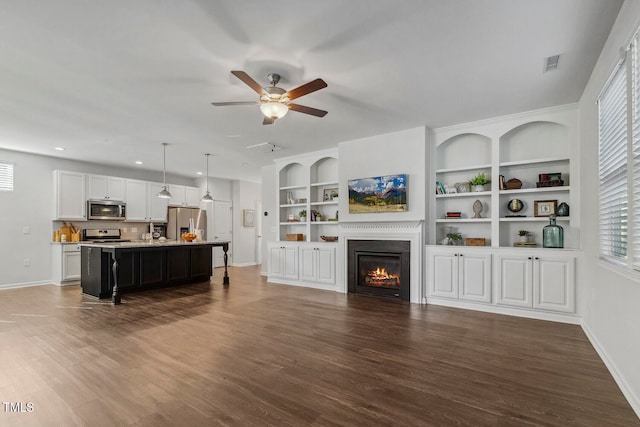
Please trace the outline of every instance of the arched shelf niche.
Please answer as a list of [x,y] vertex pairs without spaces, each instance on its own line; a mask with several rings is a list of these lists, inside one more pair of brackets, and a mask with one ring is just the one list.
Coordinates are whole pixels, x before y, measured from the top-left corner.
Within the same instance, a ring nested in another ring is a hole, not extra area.
[[452,137],[444,141],[436,147],[436,163],[438,170],[445,170],[468,169],[476,167],[484,167],[491,164],[491,138],[477,133],[464,133]]
[[539,159],[568,159],[570,154],[569,151],[569,130],[565,125],[554,122],[546,121],[535,121],[523,124],[509,131],[500,137],[500,163],[532,161]]

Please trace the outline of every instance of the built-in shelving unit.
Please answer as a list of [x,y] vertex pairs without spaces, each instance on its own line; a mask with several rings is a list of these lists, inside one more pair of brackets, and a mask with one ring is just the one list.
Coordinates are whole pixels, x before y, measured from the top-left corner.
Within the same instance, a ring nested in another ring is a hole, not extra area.
[[[465,237],[485,238],[488,246],[497,247],[511,247],[516,239],[517,231],[523,229],[530,231],[535,242],[542,247],[542,228],[549,223],[548,217],[536,216],[534,210],[536,202],[556,201],[557,205],[565,201],[570,207],[573,215],[577,205],[571,178],[575,172],[571,150],[575,136],[572,107],[561,107],[449,128],[436,130],[435,135],[433,186],[430,190],[432,195],[430,244],[439,244],[450,231],[458,231]],[[565,228],[565,248],[578,248],[578,222],[575,216],[557,217],[558,224]],[[491,184],[485,187],[485,191],[475,192],[459,192],[461,188],[480,172],[491,178]],[[564,185],[549,187],[537,187],[541,174],[560,174]],[[506,181],[515,178],[523,183],[520,189],[500,189],[500,176]],[[506,207],[513,198],[521,201],[524,209],[514,214]],[[473,204],[478,200],[482,205],[481,219],[474,218]],[[435,188],[439,182],[445,189],[447,194],[437,194]],[[446,218],[448,212],[461,212],[461,218]]]
[[288,234],[303,234],[303,241],[322,242],[321,235],[337,236],[339,215],[338,208],[338,166],[337,151],[318,152],[312,156],[304,156],[282,159],[276,162],[279,170],[278,175],[278,193],[279,203],[278,218],[279,230],[278,237],[280,241],[286,241]]

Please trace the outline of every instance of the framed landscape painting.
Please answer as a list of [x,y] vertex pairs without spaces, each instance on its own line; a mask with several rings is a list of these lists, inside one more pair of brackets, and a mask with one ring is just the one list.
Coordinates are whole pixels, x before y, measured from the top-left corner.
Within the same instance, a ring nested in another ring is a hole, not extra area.
[[406,174],[401,174],[397,175],[392,175],[348,180],[349,200],[349,213],[373,213],[396,212],[407,212],[407,178]]

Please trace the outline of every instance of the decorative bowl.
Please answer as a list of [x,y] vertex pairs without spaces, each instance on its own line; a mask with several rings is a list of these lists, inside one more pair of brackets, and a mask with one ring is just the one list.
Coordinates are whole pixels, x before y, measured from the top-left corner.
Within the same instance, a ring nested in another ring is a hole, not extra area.
[[338,240],[338,236],[327,236],[324,235],[320,236],[321,239],[328,242],[334,242]]
[[194,233],[183,233],[181,236],[182,239],[188,242],[191,242],[196,239],[197,235]]

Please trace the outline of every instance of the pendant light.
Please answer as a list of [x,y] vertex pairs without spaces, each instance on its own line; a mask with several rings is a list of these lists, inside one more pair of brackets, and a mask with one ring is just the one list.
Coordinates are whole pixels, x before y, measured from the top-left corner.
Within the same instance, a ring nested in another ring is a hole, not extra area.
[[165,199],[172,198],[172,194],[168,191],[166,183],[166,147],[169,143],[162,143],[163,147],[163,188],[157,195],[157,197],[162,198],[167,198]]
[[206,159],[206,191],[205,195],[201,198],[201,201],[206,202],[213,202],[214,200],[209,191],[208,181],[209,177],[209,158],[210,154],[208,152],[206,155],[205,153]]

